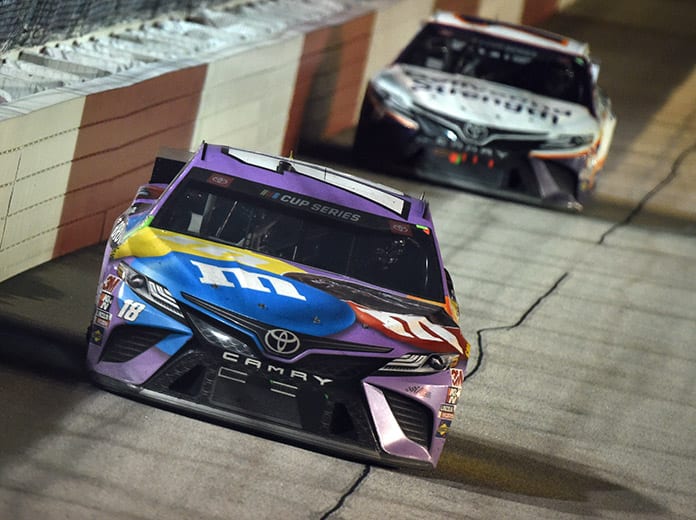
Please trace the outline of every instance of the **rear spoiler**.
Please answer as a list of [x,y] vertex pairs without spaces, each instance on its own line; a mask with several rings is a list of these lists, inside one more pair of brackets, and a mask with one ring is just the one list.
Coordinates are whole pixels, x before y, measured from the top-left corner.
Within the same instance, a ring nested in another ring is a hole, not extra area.
[[165,147],[161,147],[155,160],[151,176],[150,183],[154,183],[169,184],[194,155],[194,153],[186,150]]

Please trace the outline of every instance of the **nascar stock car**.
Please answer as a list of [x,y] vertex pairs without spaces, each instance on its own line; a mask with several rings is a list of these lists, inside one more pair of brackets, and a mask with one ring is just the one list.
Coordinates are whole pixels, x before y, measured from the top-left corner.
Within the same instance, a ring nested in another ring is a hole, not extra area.
[[204,143],[196,153],[170,151],[157,157],[150,184],[140,187],[130,208],[116,220],[104,256],[93,319],[88,330],[87,368],[96,383],[110,390],[333,453],[395,466],[435,467],[455,414],[470,348],[458,325],[458,307],[451,278],[443,266],[428,204],[387,187],[306,162]]
[[609,99],[597,84],[599,65],[590,58],[588,44],[538,29],[439,11],[430,19],[391,65],[377,74],[368,84],[355,137],[354,150],[357,161],[389,172],[410,175],[479,192],[572,211],[580,210],[595,184],[596,174],[602,168],[610,146],[616,122]]

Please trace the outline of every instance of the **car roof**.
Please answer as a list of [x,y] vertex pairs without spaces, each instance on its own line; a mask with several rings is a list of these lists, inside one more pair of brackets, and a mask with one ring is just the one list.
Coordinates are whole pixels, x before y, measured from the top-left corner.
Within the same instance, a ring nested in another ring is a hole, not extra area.
[[438,11],[427,21],[435,23],[454,26],[500,38],[518,41],[530,45],[550,49],[558,52],[585,57],[589,59],[589,44],[548,31],[532,27],[472,16],[458,14],[446,11]]
[[321,182],[359,197],[367,203],[372,203],[405,220],[414,221],[431,221],[428,203],[422,198],[416,198],[385,185],[317,164],[303,161],[290,157],[285,157],[221,145],[216,145],[204,143],[195,154],[189,164],[210,169],[223,174],[238,176],[241,170],[232,166],[227,159],[232,158],[246,167],[250,167],[256,170],[256,175],[262,172],[315,179]]

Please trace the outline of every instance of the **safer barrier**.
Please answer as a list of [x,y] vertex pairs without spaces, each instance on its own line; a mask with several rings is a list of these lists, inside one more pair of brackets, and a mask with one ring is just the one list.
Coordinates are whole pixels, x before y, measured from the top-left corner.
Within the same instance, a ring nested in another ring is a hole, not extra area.
[[[443,7],[513,21],[535,22],[560,6],[555,0],[541,1],[449,0],[344,0],[345,8],[323,20],[282,26],[263,40],[247,44],[205,48],[194,55],[171,59],[156,59],[150,54],[137,57],[152,63],[33,94],[7,103],[0,103],[0,281],[56,257],[106,239],[114,218],[126,207],[136,187],[147,180],[155,153],[163,146],[193,149],[203,140],[287,155],[301,141],[322,140],[354,125],[367,78],[391,60],[433,9]],[[157,52],[166,55],[168,46],[185,42],[159,44]],[[340,0],[315,0],[335,8]],[[124,42],[138,41],[132,33]]]

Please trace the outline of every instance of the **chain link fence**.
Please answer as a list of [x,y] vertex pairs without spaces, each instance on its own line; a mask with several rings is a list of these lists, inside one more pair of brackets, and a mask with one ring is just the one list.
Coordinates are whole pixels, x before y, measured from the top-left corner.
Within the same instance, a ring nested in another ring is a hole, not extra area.
[[188,13],[205,5],[213,6],[231,2],[223,0],[203,2],[191,0],[0,0],[0,55],[16,48],[37,46],[50,41],[77,37],[101,28],[132,21],[151,19],[168,12],[177,11]]

